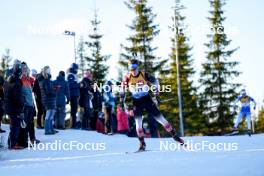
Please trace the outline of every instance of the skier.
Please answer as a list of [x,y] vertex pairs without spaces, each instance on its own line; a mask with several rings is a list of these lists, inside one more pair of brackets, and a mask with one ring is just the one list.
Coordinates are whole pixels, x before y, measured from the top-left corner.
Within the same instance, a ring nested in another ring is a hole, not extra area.
[[250,108],[251,104],[249,103],[253,102],[254,104],[254,111],[256,108],[256,102],[252,97],[248,96],[245,89],[242,89],[239,97],[236,99],[234,107],[236,110],[237,106],[237,103],[240,102],[241,104],[241,108],[236,121],[233,128],[233,132],[238,132],[238,130],[237,128],[241,120],[241,118],[245,117],[247,121],[248,134],[251,135],[251,110]]
[[124,90],[128,88],[132,94],[133,104],[133,111],[136,123],[136,129],[139,141],[140,141],[140,146],[138,151],[145,151],[146,145],[144,139],[144,134],[142,126],[142,113],[145,108],[149,114],[150,113],[154,116],[155,120],[159,122],[165,129],[169,133],[170,133],[174,140],[178,142],[182,145],[184,145],[184,140],[177,136],[175,129],[171,125],[164,117],[161,113],[152,99],[149,93],[149,89],[148,84],[150,83],[156,86],[156,90],[155,95],[158,100],[159,92],[158,88],[159,84],[158,80],[154,77],[145,72],[139,70],[139,64],[136,59],[132,59],[129,63],[130,73],[126,75],[124,80],[123,80],[121,93],[121,99],[122,105],[124,102],[125,94]]

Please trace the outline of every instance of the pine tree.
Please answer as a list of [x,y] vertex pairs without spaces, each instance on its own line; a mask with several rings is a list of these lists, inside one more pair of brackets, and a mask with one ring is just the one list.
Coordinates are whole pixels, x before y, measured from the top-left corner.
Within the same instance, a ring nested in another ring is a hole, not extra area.
[[255,123],[255,127],[257,128],[255,128],[257,133],[261,133],[262,132],[263,134],[264,130],[264,106],[262,106],[258,114],[258,117],[256,122]]
[[121,62],[122,64],[122,45],[120,46],[119,59],[119,64],[117,65],[118,75],[117,81],[121,82],[120,83],[122,82],[125,75],[128,71],[128,67],[127,66],[129,65],[120,65]]
[[206,60],[202,65],[202,69],[200,82],[202,87],[203,91],[200,98],[201,105],[204,109],[204,114],[210,124],[210,128],[214,133],[218,130],[217,132],[222,133],[229,128],[231,128],[233,116],[230,110],[230,105],[235,99],[237,95],[236,91],[240,84],[234,83],[233,79],[239,76],[240,72],[236,71],[236,67],[239,63],[233,60],[229,60],[232,55],[237,49],[227,49],[231,42],[231,40],[228,40],[227,36],[224,31],[223,23],[226,18],[222,16],[224,12],[222,8],[225,3],[223,0],[209,0],[212,10],[209,11],[211,16],[208,18],[211,24],[212,33],[207,35],[209,42],[205,44],[208,49]]
[[153,22],[156,16],[152,11],[152,7],[148,7],[147,0],[129,0],[125,2],[126,6],[135,13],[136,16],[133,21],[132,25],[128,26],[130,30],[134,33],[127,39],[130,44],[129,46],[123,46],[126,52],[122,54],[123,59],[119,62],[122,66],[126,66],[129,59],[137,59],[142,63],[141,68],[147,72],[153,74],[160,69],[163,62],[160,62],[160,59],[154,56],[154,51],[158,48],[151,46],[154,39],[159,33],[159,26]]
[[79,65],[80,74],[78,75],[80,78],[83,77],[84,74],[88,67],[88,64],[85,58],[85,54],[86,50],[85,47],[85,43],[83,37],[81,37],[78,44],[77,53],[77,61]]
[[1,66],[1,70],[4,72],[5,72],[9,69],[10,65],[11,60],[12,62],[12,57],[10,55],[10,49],[6,49],[4,54],[2,56],[0,66]]
[[[170,65],[169,69],[163,73],[160,82],[164,85],[171,85],[171,92],[165,92],[161,94],[163,100],[170,100],[162,104],[161,108],[165,113],[171,122],[173,122],[175,128],[177,128],[176,124],[179,124],[178,94],[177,75],[176,54],[178,53],[179,64],[181,79],[180,77],[181,85],[181,90],[182,94],[184,125],[186,134],[189,135],[197,134],[202,128],[201,116],[197,104],[197,94],[196,96],[197,89],[194,85],[192,80],[195,72],[193,66],[193,60],[190,54],[192,49],[189,43],[189,39],[185,33],[185,26],[184,21],[186,17],[182,16],[180,12],[183,7],[180,2],[181,1],[176,1],[175,6],[176,12],[172,18],[173,20],[173,24],[171,28],[173,33],[173,37],[171,39],[172,46],[170,55],[168,61]],[[176,52],[176,44],[178,49],[178,52]]]
[[94,81],[96,81],[98,85],[103,84],[105,81],[106,76],[108,72],[108,68],[110,68],[106,65],[106,61],[110,58],[110,55],[102,55],[101,50],[102,50],[101,41],[100,41],[103,36],[104,35],[99,34],[99,29],[98,27],[101,22],[98,19],[97,13],[95,10],[95,15],[93,20],[91,22],[93,29],[93,33],[89,35],[89,41],[91,42],[86,42],[86,43],[90,49],[91,53],[90,56],[86,57],[86,59],[89,65],[88,65],[90,70],[94,73],[93,74]]

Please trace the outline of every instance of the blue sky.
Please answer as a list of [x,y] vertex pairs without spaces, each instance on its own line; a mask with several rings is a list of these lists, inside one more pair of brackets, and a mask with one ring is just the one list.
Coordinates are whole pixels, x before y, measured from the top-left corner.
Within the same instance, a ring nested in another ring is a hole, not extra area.
[[[102,23],[100,27],[104,36],[102,40],[103,49],[103,53],[113,55],[108,63],[111,67],[109,77],[114,79],[117,75],[116,62],[119,56],[120,48],[121,43],[125,44],[128,36],[130,32],[126,25],[131,23],[131,19],[133,19],[133,12],[129,11],[124,4],[124,0],[22,0],[1,0],[0,13],[1,28],[0,29],[0,54],[4,53],[5,48],[11,48],[11,55],[15,58],[20,58],[28,63],[30,67],[40,70],[43,66],[47,65],[51,66],[54,79],[59,70],[66,70],[73,61],[73,38],[62,35],[65,29],[74,30],[77,34],[77,40],[81,35],[85,38],[91,30],[90,20],[93,16],[95,6],[99,11],[98,13]],[[236,80],[242,83],[248,91],[260,104],[264,98],[264,82],[262,78],[264,62],[263,58],[264,28],[264,24],[261,22],[264,17],[263,9],[264,2],[260,0],[243,1],[239,0],[227,0],[227,4],[224,8],[227,19],[224,24],[229,36],[233,41],[230,48],[241,47],[231,58],[240,62],[238,68],[243,74]],[[188,8],[182,12],[186,15],[187,33],[190,38],[190,43],[193,47],[192,54],[195,61],[194,65],[197,73],[193,79],[198,80],[201,64],[205,58],[205,53],[206,49],[203,44],[207,42],[206,35],[208,31],[209,24],[206,18],[208,16],[209,4],[208,0],[182,0],[182,3]],[[158,49],[155,54],[159,57],[167,58],[169,53],[171,45],[170,40],[172,34],[168,28],[171,23],[172,7],[174,4],[174,0],[149,0],[149,3],[153,8],[154,13],[157,13],[156,23],[160,25],[160,35],[155,39],[154,44]]]

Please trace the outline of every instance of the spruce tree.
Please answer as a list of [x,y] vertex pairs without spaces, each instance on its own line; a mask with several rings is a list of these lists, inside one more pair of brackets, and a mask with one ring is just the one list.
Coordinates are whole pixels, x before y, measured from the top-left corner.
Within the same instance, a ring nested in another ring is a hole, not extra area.
[[83,76],[85,71],[87,70],[88,66],[87,62],[85,58],[85,54],[86,50],[85,47],[85,43],[83,37],[81,37],[78,44],[77,53],[77,62],[79,66],[80,74],[78,75],[81,79]]
[[263,105],[258,113],[258,117],[255,123],[255,128],[257,133],[263,133],[264,131],[264,107]]
[[10,49],[6,49],[4,54],[2,56],[0,66],[1,66],[1,70],[4,72],[5,72],[9,69],[10,65],[11,60],[12,62],[12,57],[10,55]]
[[160,59],[155,56],[154,52],[157,48],[151,45],[154,39],[159,33],[159,26],[153,22],[156,16],[152,11],[152,7],[148,6],[147,0],[129,0],[125,2],[125,3],[128,8],[134,12],[136,16],[133,20],[132,25],[128,26],[131,31],[132,31],[132,35],[127,38],[128,42],[129,42],[129,46],[124,46],[125,51],[122,55],[122,59],[119,63],[123,66],[126,66],[129,59],[138,59],[141,63],[141,68],[147,72],[153,74],[157,71],[160,70],[162,62],[160,62]]
[[118,62],[119,64],[117,66],[118,74],[117,81],[121,83],[123,80],[125,75],[129,70],[126,64],[124,65],[120,65],[122,62],[122,58],[123,60],[122,55],[122,46],[121,44],[120,49]]
[[89,35],[89,42],[86,42],[86,43],[90,49],[90,54],[86,59],[88,63],[89,69],[93,72],[93,76],[95,83],[96,81],[98,85],[103,84],[105,81],[106,76],[108,72],[108,68],[110,68],[106,65],[106,61],[110,58],[110,55],[102,55],[102,51],[101,40],[103,36],[102,34],[99,34],[99,24],[101,23],[98,19],[97,12],[95,11],[94,19],[92,21],[91,19],[91,23],[93,28],[93,33]]
[[[202,123],[201,116],[197,104],[197,89],[194,85],[193,81],[193,77],[195,73],[193,66],[193,60],[190,53],[191,53],[192,48],[189,43],[189,39],[185,33],[185,18],[187,17],[181,15],[181,11],[184,7],[181,5],[180,1],[176,1],[175,6],[175,12],[172,18],[173,24],[170,28],[172,29],[173,35],[171,39],[172,46],[171,50],[171,54],[169,56],[168,63],[170,64],[169,69],[163,70],[165,71],[162,75],[160,82],[164,85],[171,85],[171,92],[165,92],[161,94],[163,100],[169,100],[161,105],[161,108],[165,113],[171,122],[173,122],[174,127],[178,129],[179,121],[178,94],[177,75],[177,71],[176,54],[178,54],[181,86],[183,108],[183,112],[185,132],[187,135],[191,135],[199,133],[204,123]],[[178,49],[178,52],[176,52],[176,44]]]
[[224,30],[223,23],[226,18],[223,16],[224,12],[222,8],[225,4],[225,1],[221,0],[209,0],[212,9],[209,11],[210,15],[208,18],[210,22],[212,31],[211,33],[207,35],[209,42],[205,44],[208,49],[206,59],[206,60],[202,65],[201,77],[200,81],[202,88],[202,93],[200,98],[201,108],[202,106],[204,111],[203,113],[207,119],[210,129],[214,132],[222,133],[232,127],[233,114],[230,107],[232,103],[235,99],[237,95],[237,88],[239,88],[240,84],[234,82],[234,78],[238,77],[240,73],[236,69],[236,67],[239,63],[236,61],[230,59],[232,55],[237,49],[228,49],[231,42],[227,37]]

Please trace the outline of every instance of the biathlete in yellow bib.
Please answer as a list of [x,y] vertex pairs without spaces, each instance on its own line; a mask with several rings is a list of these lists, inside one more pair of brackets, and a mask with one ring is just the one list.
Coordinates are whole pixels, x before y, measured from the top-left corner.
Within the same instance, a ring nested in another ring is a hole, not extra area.
[[155,93],[156,97],[160,96],[159,95],[159,83],[157,79],[153,76],[143,71],[138,70],[139,64],[137,60],[134,59],[129,61],[129,65],[130,71],[125,77],[122,83],[121,102],[124,102],[125,96],[125,90],[129,90],[132,94],[133,106],[133,111],[135,119],[136,125],[136,129],[139,141],[140,141],[139,151],[144,151],[146,148],[146,144],[144,140],[144,134],[142,126],[142,115],[144,110],[153,115],[156,121],[158,121],[173,138],[176,141],[183,145],[184,143],[183,139],[177,136],[175,130],[172,126],[164,117],[161,113],[157,106],[152,99],[149,93],[150,88],[152,91],[150,84],[156,88]]

